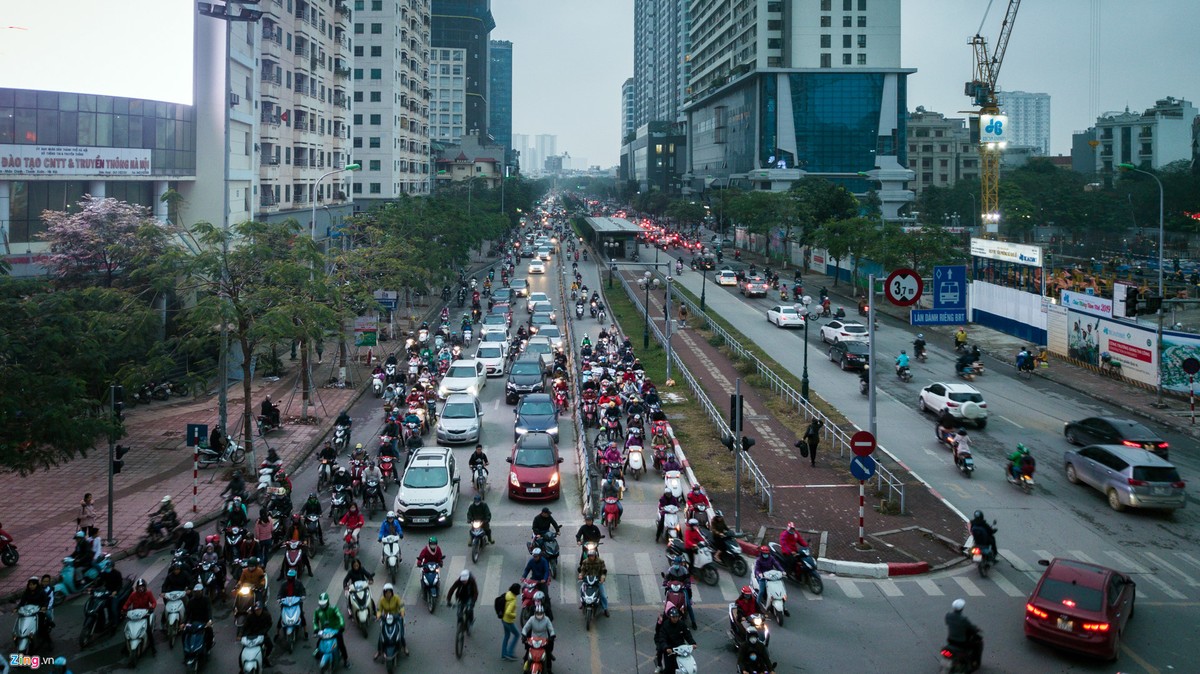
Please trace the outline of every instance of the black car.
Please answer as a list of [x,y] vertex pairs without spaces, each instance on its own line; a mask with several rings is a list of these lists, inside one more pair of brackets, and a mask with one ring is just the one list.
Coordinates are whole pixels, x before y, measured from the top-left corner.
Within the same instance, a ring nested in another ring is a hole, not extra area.
[[869,355],[869,347],[867,343],[856,341],[837,341],[830,348],[828,354],[831,361],[837,363],[842,370],[854,369],[860,370],[868,363]]
[[1068,442],[1075,445],[1108,444],[1144,449],[1168,460],[1169,444],[1150,429],[1136,421],[1115,417],[1092,417],[1066,423],[1064,427],[1064,434]]
[[531,393],[521,397],[514,412],[515,418],[514,441],[518,440],[521,436],[531,432],[541,432],[547,434],[556,441],[558,437],[558,410],[549,394],[545,393]]
[[523,395],[535,393],[541,393],[545,391],[542,360],[539,355],[533,354],[519,356],[511,365],[505,387],[505,404],[516,404]]

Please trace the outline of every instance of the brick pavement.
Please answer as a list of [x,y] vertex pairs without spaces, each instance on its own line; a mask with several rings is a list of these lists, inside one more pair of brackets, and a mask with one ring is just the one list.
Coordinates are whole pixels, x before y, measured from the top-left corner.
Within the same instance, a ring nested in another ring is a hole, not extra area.
[[[756,507],[754,497],[743,494],[742,529],[752,534],[765,527],[770,538],[776,537],[779,529],[789,521],[796,521],[800,529],[815,532],[821,544],[820,557],[867,563],[890,563],[927,562],[932,566],[959,557],[936,538],[913,533],[893,534],[889,532],[919,526],[954,540],[962,538],[963,521],[921,483],[905,474],[907,516],[879,515],[872,506],[879,502],[869,487],[864,527],[873,547],[862,552],[856,548],[858,512],[857,481],[850,478],[846,465],[831,463],[842,460],[818,453],[817,467],[810,467],[809,459],[801,458],[793,445],[797,438],[771,411],[762,393],[747,384],[741,388],[745,399],[745,434],[758,440],[753,452],[755,461],[774,486],[774,516]],[[734,380],[741,376],[727,357],[698,333],[685,329],[676,332],[672,346],[720,410],[734,389]],[[663,293],[651,293],[651,318],[663,328]],[[709,494],[727,513],[732,513],[733,493]],[[633,283],[637,274],[624,271],[625,277]]]

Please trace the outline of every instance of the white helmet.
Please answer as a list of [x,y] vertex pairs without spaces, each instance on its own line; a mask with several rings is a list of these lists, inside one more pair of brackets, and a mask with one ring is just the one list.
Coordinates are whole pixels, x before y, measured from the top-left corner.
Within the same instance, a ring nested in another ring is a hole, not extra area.
[[184,523],[183,528],[186,530],[190,530],[194,528],[194,526],[193,522],[189,521]]
[[965,599],[960,598],[953,601],[952,605],[952,609],[957,612],[961,612],[965,607]]
[[462,581],[466,581],[470,579],[470,571],[465,569],[460,573],[459,579]]
[[161,502],[162,504],[166,504],[171,502],[171,497],[169,495],[162,497]]
[[393,519],[397,516],[396,515],[395,511],[388,511],[386,517],[389,519]]
[[387,591],[390,590],[394,591],[394,587],[392,583],[385,583],[383,587],[383,591]]

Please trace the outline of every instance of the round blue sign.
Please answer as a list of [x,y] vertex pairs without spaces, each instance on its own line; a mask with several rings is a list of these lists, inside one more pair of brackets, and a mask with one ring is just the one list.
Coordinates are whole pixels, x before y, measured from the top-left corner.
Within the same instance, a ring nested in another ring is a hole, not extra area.
[[875,460],[869,456],[855,456],[850,463],[850,469],[852,474],[856,479],[863,480],[867,480],[874,476],[877,465]]

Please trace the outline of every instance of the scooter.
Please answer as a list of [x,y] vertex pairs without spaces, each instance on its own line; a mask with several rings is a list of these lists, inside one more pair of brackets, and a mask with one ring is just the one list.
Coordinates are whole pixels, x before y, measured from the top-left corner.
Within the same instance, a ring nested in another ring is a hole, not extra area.
[[363,490],[363,503],[367,510],[366,515],[368,518],[373,516],[376,510],[383,507],[383,501],[382,490],[379,481],[372,479],[366,481]]
[[786,605],[787,595],[783,580],[785,576],[784,572],[774,569],[762,573],[762,577],[766,584],[766,593],[765,602],[760,602],[760,606],[768,617],[774,617],[781,628],[787,614]]
[[382,546],[382,560],[392,584],[395,582],[401,560],[400,537],[394,534],[383,537],[381,542]]
[[[205,562],[200,565],[197,581],[204,589],[207,593],[210,601],[214,602],[219,598],[223,598],[222,591],[223,590],[219,566],[214,562]],[[188,565],[184,564],[184,568],[188,568]]]
[[596,618],[600,605],[600,601],[599,588],[600,582],[598,577],[594,575],[589,575],[584,577],[580,585],[580,597],[585,623],[585,630],[590,630],[593,622]]
[[440,580],[440,564],[433,562],[425,564],[422,569],[421,584],[421,593],[422,599],[426,602],[429,613],[433,614],[438,603]]
[[317,653],[319,660],[319,671],[323,674],[332,674],[340,668],[341,662],[337,640],[338,630],[330,628],[325,628],[318,633],[318,639]]
[[972,477],[975,467],[974,461],[969,449],[961,450],[953,449],[955,465],[968,479]]
[[346,530],[343,537],[343,560],[344,570],[348,571],[353,561],[357,557],[359,546],[358,542],[352,530]]
[[386,455],[379,456],[378,465],[383,477],[382,490],[386,491],[389,484],[393,479],[393,474],[395,470],[393,457]]
[[[992,545],[984,546],[975,544],[973,534],[967,540],[962,551],[976,566],[981,577],[986,578],[991,568],[996,562],[996,553]],[[998,530],[993,521],[993,531]]]
[[740,546],[732,536],[726,536],[723,540],[719,549],[712,542],[712,534],[707,529],[703,530],[713,547],[715,563],[726,569],[736,577],[745,577],[749,570],[749,565],[741,554]]
[[[347,450],[350,436],[350,426],[340,425],[336,425],[334,429],[334,437],[332,443],[335,449],[338,453]],[[381,391],[377,396],[381,395]]]
[[244,448],[237,444],[235,440],[227,435],[223,434],[224,442],[224,450],[219,453],[209,446],[206,439],[202,439],[197,446],[197,456],[199,468],[203,468],[228,462],[233,465],[241,465],[245,460],[246,454]]
[[1007,482],[1022,489],[1026,494],[1030,494],[1035,484],[1033,477],[1033,470],[1023,471],[1015,475],[1014,474],[1011,466],[1005,464],[1004,469]]
[[149,631],[151,614],[147,609],[132,609],[126,612],[126,620],[124,632],[129,668],[136,668],[139,659],[146,649],[148,640],[147,633]]
[[896,373],[899,379],[904,382],[907,383],[911,382],[913,378],[910,368],[907,366],[897,366]]
[[[240,667],[239,671],[243,674],[259,674],[263,668],[263,649],[264,635],[259,635],[252,637],[241,637],[241,643],[242,647],[239,660],[240,662]],[[294,641],[289,637],[289,651]]]
[[525,662],[525,671],[531,674],[543,674],[549,670],[549,663],[546,649],[547,639],[539,636],[530,637],[527,643],[528,647]]
[[303,597],[290,596],[279,599],[280,607],[280,619],[288,652],[293,652],[297,636],[301,635]]
[[98,564],[87,568],[82,575],[77,574],[73,556],[63,558],[60,573],[61,580],[54,586],[55,603],[60,603],[68,597],[85,590],[96,580],[101,570],[108,570],[104,566],[109,560],[103,560]]
[[[375,398],[381,398],[385,387],[384,382],[384,378],[382,374],[377,374],[372,377],[372,391]],[[390,365],[388,366],[394,368],[394,366]]]
[[945,674],[969,674],[978,670],[980,666],[983,647],[982,632],[976,629],[965,648],[948,643],[942,647],[939,654],[941,659],[941,671]]
[[135,551],[139,558],[146,558],[152,550],[169,546],[176,546],[182,534],[181,526],[177,524],[164,534],[164,525],[158,520],[152,520],[147,527],[147,535],[138,542]]
[[287,571],[293,569],[297,570],[297,576],[302,573],[305,566],[306,558],[306,553],[305,549],[298,540],[290,540],[285,546],[282,564],[282,572],[285,576]]
[[694,558],[693,570],[693,574],[707,585],[716,586],[719,581],[719,573],[718,568],[713,559],[713,552],[711,547],[705,542],[701,542],[697,547]]
[[745,643],[751,628],[757,633],[759,641],[764,647],[769,646],[770,636],[770,629],[765,617],[760,612],[737,619],[737,603],[731,602],[728,606],[729,634],[734,650],[739,650]]
[[343,516],[348,508],[349,498],[348,492],[349,488],[343,485],[335,483],[331,491],[330,510],[330,519],[336,522]]
[[[660,509],[660,517],[663,521],[663,534],[668,541],[675,537],[679,537],[679,510],[678,506],[672,505],[667,505]],[[660,536],[656,535],[656,542],[660,540]]]
[[634,479],[640,479],[640,476],[646,472],[646,467],[644,459],[644,451],[642,445],[631,445],[626,449],[625,466]]
[[683,644],[670,650],[675,655],[675,670],[676,674],[696,674],[697,668],[695,660],[692,653],[696,646],[689,644]]
[[669,492],[679,500],[683,497],[683,491],[680,471],[674,470],[670,470],[665,472],[664,479],[664,490]]
[[607,530],[607,535],[611,538],[615,538],[615,533],[619,526],[620,517],[619,500],[616,496],[609,496],[604,498],[603,515],[604,524]]
[[206,648],[206,623],[193,622],[186,625],[184,629],[183,644],[185,670],[190,673],[198,672],[208,661],[208,652]]
[[262,589],[254,587],[246,583],[239,583],[235,591],[234,608],[234,621],[238,637],[241,637],[245,622],[251,608],[256,601],[261,601],[264,597],[264,593]]
[[321,526],[319,514],[314,513],[309,513],[304,516],[305,527],[311,544],[314,540],[317,545],[324,546],[323,534],[323,530]]
[[169,648],[173,648],[176,639],[180,634],[184,612],[184,599],[186,595],[185,591],[177,590],[164,593],[163,598],[164,602],[163,627]]
[[665,616],[669,609],[673,607],[684,611],[686,606],[687,589],[682,581],[675,579],[667,580],[664,590],[664,599],[662,612]]
[[388,613],[382,617],[380,634],[382,645],[382,652],[385,669],[388,674],[394,674],[396,667],[396,662],[400,651],[401,635],[401,619],[395,613]]
[[[116,626],[116,618],[111,613],[111,593],[103,587],[93,587],[84,609],[84,620],[79,639],[79,647],[83,649],[90,645],[94,639],[107,632],[114,630]],[[118,598],[118,605],[123,601],[124,593]]]
[[559,576],[559,566],[560,546],[557,540],[557,530],[551,529],[542,534],[538,539],[537,546],[541,548],[543,556],[549,564],[551,573],[551,577],[556,578]]
[[366,638],[370,619],[374,612],[373,602],[369,591],[368,582],[364,580],[357,580],[347,590],[349,613],[352,620],[358,627],[363,637]]
[[8,536],[0,535],[0,561],[6,566],[15,566],[19,560],[19,552],[12,539]]
[[17,611],[17,620],[14,625],[13,632],[14,654],[29,655],[44,647],[39,636],[40,621],[46,618],[37,604],[27,604],[19,607]]
[[482,550],[488,545],[488,538],[484,529],[482,520],[473,520],[471,524],[470,539],[471,555],[473,563],[477,563]]

